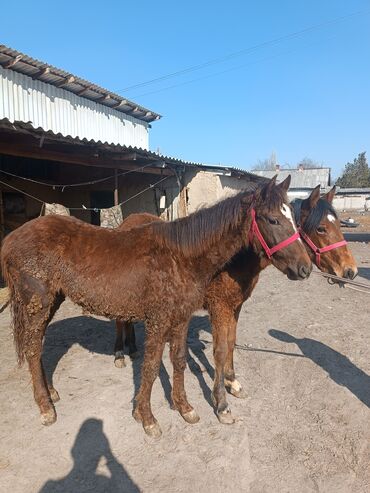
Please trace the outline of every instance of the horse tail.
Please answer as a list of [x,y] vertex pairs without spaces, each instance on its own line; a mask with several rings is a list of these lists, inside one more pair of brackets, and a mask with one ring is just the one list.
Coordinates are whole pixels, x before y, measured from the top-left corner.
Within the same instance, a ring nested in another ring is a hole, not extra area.
[[3,291],[7,290],[7,299],[4,306],[3,304],[0,311],[4,310],[6,306],[10,305],[10,309],[12,318],[12,323],[14,343],[17,355],[18,365],[20,366],[23,364],[25,356],[25,329],[27,326],[27,315],[26,310],[21,300],[21,298],[17,289],[16,280],[8,266],[6,260],[3,250],[1,253],[1,268],[3,277],[7,287]]

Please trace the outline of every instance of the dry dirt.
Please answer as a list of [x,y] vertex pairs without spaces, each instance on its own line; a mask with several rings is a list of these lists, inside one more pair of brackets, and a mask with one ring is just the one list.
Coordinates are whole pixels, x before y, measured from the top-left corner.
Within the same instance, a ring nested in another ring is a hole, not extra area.
[[348,218],[352,218],[359,225],[355,228],[342,228],[342,231],[345,232],[352,233],[365,232],[370,233],[370,211],[365,211],[361,212],[355,211],[347,211],[339,213],[340,219],[344,220],[348,220]]
[[[54,381],[62,399],[57,404],[58,422],[50,427],[42,427],[33,398],[27,368],[17,369],[9,325],[9,310],[0,315],[1,358],[0,369],[1,394],[0,451],[0,490],[13,493],[154,492],[290,492],[361,493],[370,491],[370,304],[370,295],[329,285],[323,278],[313,275],[306,282],[291,282],[272,267],[264,272],[252,299],[245,304],[239,322],[236,362],[238,377],[248,392],[247,400],[238,400],[230,396],[229,402],[238,421],[233,426],[219,425],[210,403],[211,377],[213,373],[211,338],[206,317],[193,319],[189,337],[191,360],[185,375],[189,398],[202,418],[197,425],[188,425],[169,405],[170,367],[167,347],[160,379],[155,383],[152,401],[154,412],[162,427],[163,437],[156,441],[149,439],[131,416],[133,394],[139,383],[140,358],[123,369],[114,368],[112,350],[114,331],[112,322],[84,317],[78,309],[69,303],[64,304],[49,329],[45,345],[44,357],[48,373],[54,373]],[[361,276],[370,280],[370,245],[354,244],[353,249],[357,257]]]

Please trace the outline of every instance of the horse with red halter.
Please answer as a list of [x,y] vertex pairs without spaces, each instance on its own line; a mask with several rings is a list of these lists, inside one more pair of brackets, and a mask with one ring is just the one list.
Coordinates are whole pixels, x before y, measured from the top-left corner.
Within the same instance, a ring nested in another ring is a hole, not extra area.
[[58,394],[46,380],[41,358],[43,338],[47,327],[58,308],[67,296],[86,311],[109,318],[130,321],[143,320],[146,327],[146,341],[140,388],[135,400],[134,418],[141,422],[147,434],[157,437],[162,433],[151,411],[150,400],[152,386],[158,374],[165,342],[170,341],[170,356],[173,366],[173,380],[172,397],[173,405],[188,423],[198,422],[199,417],[187,400],[184,385],[184,374],[187,353],[186,340],[188,322],[193,312],[201,307],[209,283],[213,277],[235,254],[248,246],[256,253],[256,258],[264,254],[257,233],[268,243],[278,245],[271,262],[291,279],[304,279],[310,275],[312,263],[301,241],[296,241],[298,236],[294,222],[286,212],[289,208],[287,194],[290,179],[277,186],[274,179],[264,185],[254,186],[253,190],[245,191],[186,217],[172,222],[155,222],[125,231],[104,229],[66,216],[45,216],[26,223],[7,236],[3,243],[1,254],[2,271],[10,291],[15,343],[20,364],[26,358],[31,373],[35,398],[40,410],[42,423],[48,425],[56,421],[56,413],[52,400],[58,399]]
[[[215,372],[213,395],[217,415],[221,423],[229,424],[234,422],[226,397],[225,387],[235,397],[244,397],[245,394],[240,384],[235,378],[233,355],[236,337],[236,328],[242,304],[250,297],[258,281],[260,272],[271,263],[271,259],[254,251],[250,248],[238,253],[212,280],[207,289],[203,306],[209,313],[212,328]],[[300,234],[306,244],[308,252],[316,264],[322,271],[346,278],[354,278],[357,272],[356,263],[343,238],[337,214],[332,205],[336,187],[320,198],[320,186],[317,186],[306,200],[296,199],[292,204],[296,221],[300,226]],[[115,365],[121,368],[124,364],[124,340],[129,347],[130,356],[136,356],[135,333],[133,323],[116,321]],[[148,214],[132,214],[121,224],[120,229],[127,229],[151,221],[158,221],[158,217]]]

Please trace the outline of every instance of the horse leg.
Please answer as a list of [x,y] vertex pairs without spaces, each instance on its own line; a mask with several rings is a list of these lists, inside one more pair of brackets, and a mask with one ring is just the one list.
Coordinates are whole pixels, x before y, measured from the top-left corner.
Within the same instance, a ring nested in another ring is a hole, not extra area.
[[186,366],[187,350],[187,326],[179,325],[173,332],[170,343],[170,358],[173,365],[173,387],[171,395],[172,398],[173,408],[178,410],[186,422],[193,424],[199,421],[199,416],[187,400],[184,384],[184,374]]
[[225,366],[225,372],[224,376],[225,380],[225,384],[227,391],[235,397],[240,398],[246,398],[247,394],[246,393],[239,382],[235,377],[233,357],[236,339],[236,332],[238,320],[240,312],[241,306],[235,310],[233,314],[230,314],[229,320],[227,325],[228,329],[227,340],[227,344],[228,348]]
[[130,322],[129,322],[125,324],[125,345],[128,346],[129,350],[129,355],[131,359],[136,359],[139,355],[138,350],[136,346],[136,340],[134,323]]
[[[53,375],[50,375],[50,380],[48,380],[46,376],[41,357],[41,364],[42,370],[44,374],[44,378],[47,385],[50,396],[53,403],[59,402],[60,398],[58,391],[54,388],[53,381]],[[46,327],[50,322],[58,309],[65,299],[64,295],[59,293],[56,296],[51,306],[49,315]]]
[[126,330],[126,322],[120,320],[116,320],[116,334],[114,350],[115,360],[114,358],[114,363],[117,368],[122,368],[126,366],[125,362],[124,351],[123,331]]
[[153,330],[149,327],[147,327],[144,357],[141,373],[141,383],[139,391],[135,398],[135,405],[133,415],[136,420],[142,423],[145,433],[153,437],[158,437],[162,434],[161,429],[157,421],[152,414],[150,402],[152,387],[155,380],[159,374],[160,365],[165,344],[165,340],[162,334],[159,335],[157,330]]
[[227,306],[222,306],[219,300],[216,305],[214,305],[209,309],[211,325],[212,325],[213,351],[215,366],[215,372],[212,396],[213,403],[216,409],[216,414],[219,420],[223,424],[233,424],[235,420],[232,415],[227,401],[225,385],[225,367],[228,350],[228,325],[230,322],[230,317],[231,313]]
[[24,353],[27,360],[32,380],[34,394],[34,398],[40,410],[42,424],[47,425],[53,424],[57,418],[56,412],[53,403],[59,401],[59,395],[53,386],[52,382],[48,383],[46,378],[42,360],[42,354],[43,338],[47,327],[65,297],[61,295],[57,295],[50,304],[45,304],[45,298],[42,298],[41,304],[42,308],[39,312],[34,312],[35,305],[32,306],[32,313],[29,313],[27,318],[29,322],[28,326],[24,328],[25,332],[24,341]]

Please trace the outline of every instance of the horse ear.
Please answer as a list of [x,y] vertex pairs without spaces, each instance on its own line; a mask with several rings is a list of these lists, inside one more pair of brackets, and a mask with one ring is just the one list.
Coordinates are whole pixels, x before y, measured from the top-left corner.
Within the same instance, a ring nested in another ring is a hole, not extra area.
[[323,197],[322,198],[331,204],[332,204],[336,191],[336,186],[334,185],[333,187],[327,194],[323,195]]
[[264,185],[261,191],[261,194],[264,200],[268,197],[273,189],[276,185],[276,183],[277,175],[276,175],[265,185]]
[[287,192],[289,188],[291,181],[291,175],[289,174],[284,181],[283,181],[277,186],[280,188],[284,191]]
[[305,202],[309,204],[309,208],[311,209],[315,208],[320,198],[320,185],[317,185],[313,190],[310,195],[305,201]]

